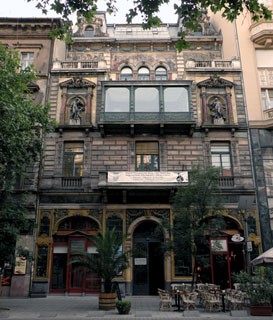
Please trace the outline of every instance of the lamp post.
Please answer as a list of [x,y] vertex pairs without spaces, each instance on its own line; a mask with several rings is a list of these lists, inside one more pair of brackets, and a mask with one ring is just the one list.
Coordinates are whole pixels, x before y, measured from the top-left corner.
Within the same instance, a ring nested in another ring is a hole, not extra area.
[[244,232],[245,244],[244,248],[245,252],[246,270],[249,275],[251,272],[251,264],[250,253],[251,251],[248,242],[248,208],[249,210],[252,206],[255,199],[255,197],[253,196],[240,196],[239,200],[238,209],[240,209],[242,213],[243,211],[244,223]]

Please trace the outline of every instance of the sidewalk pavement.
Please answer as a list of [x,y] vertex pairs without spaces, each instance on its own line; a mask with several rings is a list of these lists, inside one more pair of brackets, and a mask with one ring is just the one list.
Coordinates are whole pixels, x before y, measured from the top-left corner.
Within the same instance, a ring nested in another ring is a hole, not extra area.
[[232,315],[230,312],[206,312],[201,309],[196,311],[180,312],[176,312],[174,306],[172,311],[159,311],[159,296],[127,296],[122,300],[130,300],[132,304],[130,315],[119,315],[116,309],[107,311],[98,310],[98,295],[78,296],[64,296],[50,295],[46,298],[0,298],[0,319],[21,320],[65,320],[72,320],[84,319],[95,320],[99,319],[108,320],[118,319],[129,320],[160,320],[184,319],[215,320],[245,320],[249,318],[257,320],[273,319],[273,317],[257,317],[249,316],[248,311],[240,311]]

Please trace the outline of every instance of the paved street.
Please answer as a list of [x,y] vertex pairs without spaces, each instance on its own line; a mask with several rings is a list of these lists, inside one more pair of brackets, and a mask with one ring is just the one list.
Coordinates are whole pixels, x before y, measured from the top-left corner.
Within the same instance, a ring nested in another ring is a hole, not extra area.
[[[88,296],[51,296],[45,298],[25,298],[27,299],[3,298],[0,299],[0,319],[23,320],[41,319],[45,320],[60,319],[72,320],[85,319],[93,319],[91,320],[102,319],[106,320],[115,319],[121,319],[125,320],[129,319],[140,320],[149,319],[151,320],[164,319],[164,320],[181,318],[186,319],[207,319],[240,320],[250,318],[246,312],[242,312],[235,315],[231,316],[230,312],[223,313],[223,312],[210,313],[200,310],[187,313],[171,311],[158,311],[159,298],[156,296],[130,296],[125,299],[132,301],[132,308],[129,315],[119,315],[116,310],[108,311],[102,311],[98,310],[98,298],[96,295]],[[252,320],[269,319],[273,319],[273,317],[251,317]]]

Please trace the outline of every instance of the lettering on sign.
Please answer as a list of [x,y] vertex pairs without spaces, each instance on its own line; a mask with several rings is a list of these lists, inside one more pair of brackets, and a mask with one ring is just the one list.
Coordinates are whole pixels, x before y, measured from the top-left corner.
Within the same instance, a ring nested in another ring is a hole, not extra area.
[[157,172],[156,171],[150,172],[126,172],[128,171],[113,172],[109,171],[108,174],[108,183],[111,184],[123,184],[121,183],[130,184],[171,184],[188,183],[188,171],[174,172],[165,171]]
[[135,258],[134,260],[134,264],[137,265],[147,265],[147,258]]

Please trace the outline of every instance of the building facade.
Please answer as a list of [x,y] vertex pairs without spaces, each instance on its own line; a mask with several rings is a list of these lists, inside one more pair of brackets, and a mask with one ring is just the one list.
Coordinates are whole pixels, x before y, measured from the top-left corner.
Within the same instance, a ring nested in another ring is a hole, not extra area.
[[[171,283],[192,281],[192,258],[176,261],[172,253],[165,254],[161,249],[161,243],[169,241],[169,233],[162,228],[160,234],[154,232],[164,218],[173,223],[172,199],[178,187],[186,188],[192,168],[199,165],[206,167],[211,166],[219,167],[221,196],[225,201],[223,213],[224,227],[219,232],[225,248],[221,253],[208,246],[207,252],[212,264],[201,266],[200,276],[202,281],[219,283],[224,287],[231,286],[230,272],[244,269],[247,264],[246,241],[237,242],[234,235],[251,241],[254,253],[258,251],[260,243],[260,227],[254,200],[249,205],[248,231],[245,224],[245,212],[239,208],[240,199],[255,199],[255,193],[240,59],[223,60],[223,35],[214,28],[207,15],[202,16],[199,31],[190,33],[186,31],[190,47],[178,53],[176,43],[183,28],[182,23],[164,24],[150,30],[143,30],[140,24],[107,24],[105,13],[99,11],[90,23],[83,22],[73,33],[73,45],[56,42],[52,51],[52,62],[47,84],[47,99],[51,106],[51,117],[57,121],[57,129],[46,137],[44,143],[45,150],[39,182],[37,223],[35,231],[34,265],[31,288],[32,297],[49,293],[80,294],[100,292],[101,280],[91,273],[87,273],[71,264],[74,250],[84,250],[90,254],[97,254],[91,238],[100,230],[115,227],[118,232],[126,235],[124,249],[139,249],[131,258],[130,268],[117,277],[121,290],[127,294],[142,295],[157,294],[157,288],[169,288]],[[215,271],[211,275],[210,266]]]
[[[212,20],[218,30],[222,30],[224,40],[223,47],[223,54],[224,58],[228,59],[233,56],[240,57],[242,67],[245,98],[247,109],[250,136],[257,197],[257,204],[262,233],[262,241],[264,250],[271,248],[273,244],[272,232],[273,226],[272,221],[273,193],[272,166],[273,160],[272,153],[273,147],[272,130],[273,126],[272,99],[272,90],[273,86],[272,77],[273,64],[272,57],[272,35],[273,21],[265,21],[253,22],[250,15],[243,14],[233,23],[229,23],[225,21],[217,15],[212,15]],[[265,5],[272,9],[272,1],[265,1]]]
[[[0,41],[5,46],[16,49],[19,53],[19,57],[21,60],[21,70],[33,65],[37,73],[37,79],[35,83],[29,83],[29,87],[30,91],[33,95],[33,101],[37,104],[43,104],[47,103],[47,99],[48,79],[52,63],[53,49],[55,40],[51,40],[50,32],[60,25],[59,19],[6,18],[0,18]],[[19,179],[14,191],[14,196],[18,197],[25,193],[27,197],[26,199],[28,214],[28,218],[35,226],[38,209],[38,205],[39,161],[32,167],[26,167],[26,175]],[[13,274],[12,281],[8,287],[3,287],[2,293],[13,296],[28,296],[30,284],[31,265],[28,264],[22,275]],[[32,257],[34,250],[35,236],[32,229],[27,231],[20,236],[17,242],[17,247],[21,247],[29,252]],[[12,274],[12,269],[8,270],[4,270],[4,277]],[[11,268],[11,264],[8,263],[9,267]]]

